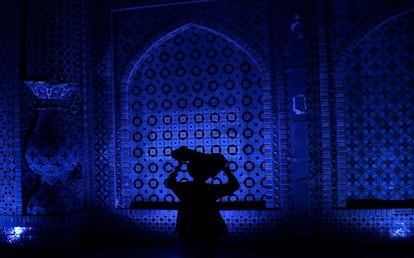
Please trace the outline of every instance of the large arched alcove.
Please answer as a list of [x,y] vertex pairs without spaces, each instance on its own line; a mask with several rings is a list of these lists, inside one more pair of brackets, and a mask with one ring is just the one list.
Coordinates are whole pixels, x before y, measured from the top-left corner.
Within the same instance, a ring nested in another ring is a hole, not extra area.
[[[208,28],[191,23],[185,25],[170,33],[158,41],[141,56],[130,73],[123,91],[128,102],[128,113],[123,120],[121,126],[129,137],[123,137],[122,146],[128,149],[127,154],[122,156],[121,164],[129,164],[130,171],[125,171],[129,176],[123,179],[123,185],[130,185],[128,193],[123,193],[124,199],[129,197],[133,204],[157,203],[158,205],[177,201],[173,194],[165,188],[163,182],[175,164],[170,155],[172,150],[184,145],[206,153],[223,153],[229,161],[242,186],[238,192],[222,201],[226,203],[246,203],[256,208],[263,208],[274,205],[267,189],[272,189],[272,167],[269,150],[270,142],[270,110],[263,107],[270,104],[271,98],[264,98],[269,87],[263,87],[262,73],[256,62],[246,50],[226,36]],[[224,180],[220,175],[212,181],[217,183]]]
[[338,180],[338,205],[344,208],[347,204],[363,201],[362,206],[368,209],[368,205],[376,205],[365,201],[379,200],[377,208],[382,207],[398,207],[400,203],[414,198],[414,179],[412,175],[413,165],[413,119],[414,115],[412,107],[414,79],[412,74],[413,62],[414,41],[412,35],[414,30],[413,23],[414,16],[412,11],[393,16],[353,43],[347,54],[343,56],[337,69],[339,79],[336,83],[336,115],[338,151],[338,175],[334,175]]

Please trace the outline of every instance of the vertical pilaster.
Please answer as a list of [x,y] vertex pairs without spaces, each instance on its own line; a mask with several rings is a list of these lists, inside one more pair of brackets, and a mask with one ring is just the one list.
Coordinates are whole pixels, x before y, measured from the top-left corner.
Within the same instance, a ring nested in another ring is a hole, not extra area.
[[308,235],[310,231],[310,179],[308,159],[308,146],[306,89],[307,83],[306,40],[309,40],[305,34],[304,28],[309,20],[306,19],[306,7],[302,1],[296,1],[296,4],[289,3],[289,12],[287,12],[285,17],[288,34],[286,38],[285,51],[285,69],[287,88],[287,98],[289,101],[289,110],[288,114],[289,120],[289,130],[290,156],[288,160],[290,163],[289,168],[291,172],[292,204],[292,226],[295,236],[304,237]]

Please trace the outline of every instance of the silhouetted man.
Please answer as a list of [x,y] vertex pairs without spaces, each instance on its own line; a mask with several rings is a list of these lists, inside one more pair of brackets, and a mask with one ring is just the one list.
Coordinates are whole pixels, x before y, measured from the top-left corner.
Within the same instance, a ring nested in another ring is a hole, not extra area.
[[[178,161],[178,165],[165,181],[166,187],[171,189],[180,200],[176,224],[176,230],[179,234],[180,241],[180,245],[183,257],[214,257],[216,249],[220,236],[228,234],[228,229],[226,224],[220,213],[216,200],[224,196],[230,195],[236,191],[240,186],[238,181],[228,167],[228,162],[222,154],[204,154],[181,146],[180,148],[173,151],[172,157]],[[194,181],[180,182],[177,181],[177,177],[183,163],[187,163],[187,171]],[[224,172],[228,179],[226,183],[218,184],[210,184],[205,181],[217,175],[220,171]]]

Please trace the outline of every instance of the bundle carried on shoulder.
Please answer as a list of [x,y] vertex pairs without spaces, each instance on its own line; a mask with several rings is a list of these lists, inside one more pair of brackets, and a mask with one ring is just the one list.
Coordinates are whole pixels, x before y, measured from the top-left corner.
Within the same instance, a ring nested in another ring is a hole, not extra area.
[[206,171],[206,168],[208,168],[208,176],[213,177],[217,175],[224,167],[227,163],[226,158],[221,154],[216,153],[208,154],[199,152],[195,150],[190,149],[184,145],[179,148],[172,151],[172,157],[178,161],[183,162],[190,162],[194,166],[198,166],[200,171]]

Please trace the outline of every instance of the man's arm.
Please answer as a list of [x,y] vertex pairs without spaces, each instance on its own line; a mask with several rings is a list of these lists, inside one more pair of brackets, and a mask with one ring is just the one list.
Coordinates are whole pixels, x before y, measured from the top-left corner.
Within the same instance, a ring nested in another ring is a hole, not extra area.
[[228,190],[232,193],[238,189],[239,189],[240,185],[239,181],[237,179],[227,166],[225,166],[225,168],[223,170],[224,174],[227,176],[228,180],[227,184],[226,185],[228,186]]
[[182,163],[180,162],[175,168],[173,172],[171,173],[170,174],[164,182],[167,188],[172,188],[177,182],[176,178],[177,180],[178,173],[181,169]]
[[224,174],[227,176],[228,180],[226,183],[222,184],[214,185],[214,192],[216,196],[216,199],[233,194],[238,188],[239,190],[240,185],[237,179],[231,171],[226,166],[223,170]]

